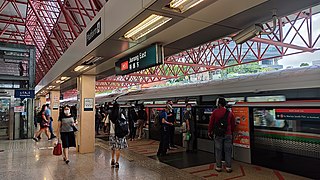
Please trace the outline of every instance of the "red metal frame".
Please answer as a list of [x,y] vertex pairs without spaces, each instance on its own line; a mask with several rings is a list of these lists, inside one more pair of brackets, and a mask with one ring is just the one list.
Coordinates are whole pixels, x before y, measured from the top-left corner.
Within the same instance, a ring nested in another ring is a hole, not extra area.
[[[4,24],[4,28],[0,31],[0,41],[8,43],[18,43],[35,45],[37,50],[36,55],[37,62],[36,65],[36,83],[38,83],[56,62],[59,58],[68,48],[85,28],[89,21],[93,19],[93,18],[106,2],[105,0],[59,0],[45,1],[23,0],[4,0],[0,7],[0,23]],[[10,14],[5,14],[1,12],[6,8],[15,10]]]
[[[108,89],[120,88],[134,85],[151,83],[198,73],[264,60],[278,58],[295,54],[318,51],[320,48],[320,33],[314,30],[317,25],[312,23],[312,8],[284,17],[279,18],[276,30],[272,34],[256,37],[249,41],[241,45],[236,45],[231,40],[231,36],[196,47],[166,58],[165,64],[128,75],[124,76],[111,76],[97,82],[97,91],[104,91]],[[36,67],[36,83],[38,83],[56,62],[59,58],[70,46],[102,7],[106,1],[102,0],[59,0],[45,1],[23,0],[5,0],[0,6],[0,24],[5,24],[0,32],[0,41],[8,43],[16,43],[31,44],[35,45],[37,49],[36,56],[37,60]],[[9,7],[15,10],[10,14],[5,14],[3,10]],[[266,23],[265,30],[272,30],[272,23]]]
[[[312,8],[289,16],[283,17],[278,19],[278,23],[276,29],[272,34],[256,37],[249,41],[241,45],[237,45],[228,37],[199,46],[166,58],[165,60],[165,64],[144,70],[124,76],[111,76],[97,82],[105,81],[136,82],[143,84],[166,80],[173,78],[205,72],[259,61],[277,58],[281,58],[285,56],[308,52],[314,52],[320,50],[320,33],[315,31],[312,21]],[[271,23],[267,23],[265,26],[265,30],[272,30]],[[307,35],[302,35],[301,32],[307,32]],[[119,88],[123,85],[119,84]]]

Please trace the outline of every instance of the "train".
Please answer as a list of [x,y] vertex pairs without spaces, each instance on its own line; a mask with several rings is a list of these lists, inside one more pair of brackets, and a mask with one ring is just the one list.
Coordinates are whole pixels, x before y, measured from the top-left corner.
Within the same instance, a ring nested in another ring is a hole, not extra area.
[[159,140],[159,133],[154,126],[156,114],[165,107],[165,102],[169,99],[175,101],[174,108],[177,120],[175,138],[177,145],[183,145],[181,129],[186,104],[190,102],[193,106],[193,113],[196,120],[197,149],[200,150],[214,153],[214,142],[207,137],[207,129],[211,113],[216,108],[215,101],[218,97],[226,97],[229,107],[235,115],[237,122],[237,127],[234,136],[234,145],[233,152],[234,159],[241,161],[292,173],[315,179],[319,179],[318,167],[320,167],[320,66],[310,66],[308,67],[287,69],[271,72],[243,76],[230,79],[216,80],[178,86],[159,88],[152,88],[134,91],[122,94],[113,94],[96,97],[96,104],[102,104],[116,100],[126,112],[130,103],[144,104],[148,115],[148,124],[146,129],[147,138]]

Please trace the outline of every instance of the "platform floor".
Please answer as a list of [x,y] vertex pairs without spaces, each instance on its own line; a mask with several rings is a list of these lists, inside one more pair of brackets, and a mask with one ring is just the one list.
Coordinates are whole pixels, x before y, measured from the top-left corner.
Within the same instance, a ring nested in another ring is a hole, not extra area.
[[[111,156],[110,152],[110,148],[107,142],[100,139],[96,139],[96,148],[95,153],[87,154],[82,154],[76,153],[75,149],[71,149],[69,166],[65,164],[61,157],[52,156],[53,142],[43,140],[37,144],[31,140],[0,141],[0,180],[5,180],[9,179],[16,180],[40,180],[73,179],[71,180],[82,179],[144,179],[148,180],[157,179],[190,179],[194,180],[201,179],[291,179],[307,179],[302,177],[297,176],[269,169],[237,162],[234,162],[234,172],[230,173],[223,172],[218,174],[214,170],[214,164],[200,161],[193,161],[192,167],[178,166],[173,163],[185,160],[186,153],[184,153],[182,148],[170,152],[169,156],[163,159],[159,159],[155,157],[156,152],[158,145],[158,141],[148,140],[142,140],[130,142],[130,147],[122,152],[122,156],[120,160],[120,166],[119,170],[111,168],[110,163]],[[167,165],[171,163],[173,166]]]

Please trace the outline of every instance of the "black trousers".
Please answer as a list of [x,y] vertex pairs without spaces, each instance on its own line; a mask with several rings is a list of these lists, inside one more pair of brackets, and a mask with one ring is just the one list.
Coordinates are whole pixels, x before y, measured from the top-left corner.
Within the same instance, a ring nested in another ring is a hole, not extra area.
[[169,147],[169,128],[167,127],[161,127],[160,132],[160,141],[159,148],[157,154],[158,155],[165,155],[167,151],[167,150]]
[[170,147],[171,147],[175,146],[174,142],[175,132],[175,128],[176,127],[172,126],[167,127],[169,128],[169,143]]
[[138,128],[134,127],[134,123],[132,122],[130,122],[129,125],[130,132],[129,137],[130,139],[134,139],[136,135],[136,129]]

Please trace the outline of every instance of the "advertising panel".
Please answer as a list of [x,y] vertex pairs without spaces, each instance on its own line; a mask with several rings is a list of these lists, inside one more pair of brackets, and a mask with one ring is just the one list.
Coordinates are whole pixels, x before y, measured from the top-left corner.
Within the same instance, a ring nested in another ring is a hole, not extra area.
[[316,120],[316,121],[320,120],[320,109],[277,109],[275,110],[276,118],[278,119],[295,120]]
[[236,121],[236,125],[237,124],[235,129],[234,136],[233,145],[236,146],[247,148],[250,148],[250,143],[249,124],[249,108],[247,107],[233,107],[232,110],[235,116]]

